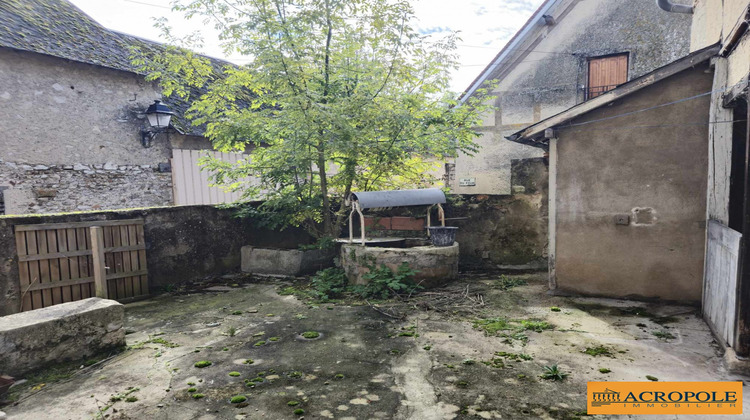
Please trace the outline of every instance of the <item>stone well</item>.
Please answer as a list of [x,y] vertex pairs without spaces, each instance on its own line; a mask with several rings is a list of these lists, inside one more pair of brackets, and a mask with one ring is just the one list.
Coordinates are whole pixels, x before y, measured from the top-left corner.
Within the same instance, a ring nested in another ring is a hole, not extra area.
[[455,242],[452,246],[440,247],[421,245],[402,248],[361,246],[357,244],[344,244],[341,248],[341,263],[351,284],[362,285],[368,283],[362,276],[370,271],[367,265],[379,267],[382,263],[395,272],[402,263],[407,262],[411,269],[418,272],[414,277],[415,282],[426,288],[430,288],[443,285],[458,278],[459,243]]

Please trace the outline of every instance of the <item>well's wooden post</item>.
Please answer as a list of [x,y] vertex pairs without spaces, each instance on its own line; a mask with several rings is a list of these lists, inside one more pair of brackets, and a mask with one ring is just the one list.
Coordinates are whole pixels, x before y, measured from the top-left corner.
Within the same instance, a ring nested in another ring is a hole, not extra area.
[[95,289],[96,296],[104,299],[108,298],[107,280],[107,276],[104,252],[104,240],[102,227],[98,226],[90,227],[91,244],[93,260],[93,266]]

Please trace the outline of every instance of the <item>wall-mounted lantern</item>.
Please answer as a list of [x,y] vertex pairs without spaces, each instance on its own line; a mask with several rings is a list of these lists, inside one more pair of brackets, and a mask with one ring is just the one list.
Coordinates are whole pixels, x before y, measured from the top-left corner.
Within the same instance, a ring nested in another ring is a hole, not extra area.
[[143,147],[147,148],[151,146],[152,141],[159,132],[166,132],[169,126],[171,118],[174,113],[164,104],[159,100],[155,100],[147,109],[145,113],[149,123],[150,127],[146,129],[141,129],[141,138]]

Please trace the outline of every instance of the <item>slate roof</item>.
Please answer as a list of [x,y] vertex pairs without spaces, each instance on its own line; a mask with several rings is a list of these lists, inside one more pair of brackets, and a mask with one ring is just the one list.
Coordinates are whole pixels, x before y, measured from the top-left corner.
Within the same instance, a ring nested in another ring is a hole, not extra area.
[[[0,47],[33,52],[93,65],[124,71],[141,74],[130,62],[130,48],[136,46],[146,53],[162,51],[165,46],[159,43],[124,34],[105,28],[66,0],[0,0]],[[202,135],[204,128],[192,126],[183,116],[190,104],[179,98],[174,97],[164,101],[176,114],[172,120],[174,127],[184,134]],[[218,69],[229,63],[209,57],[213,64]]]

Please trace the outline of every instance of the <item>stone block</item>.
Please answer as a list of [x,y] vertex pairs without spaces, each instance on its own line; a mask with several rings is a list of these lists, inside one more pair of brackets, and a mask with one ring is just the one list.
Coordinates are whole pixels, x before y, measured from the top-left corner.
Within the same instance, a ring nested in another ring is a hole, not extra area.
[[241,249],[241,270],[248,273],[274,275],[296,276],[313,273],[324,268],[332,266],[335,255],[335,250],[309,250],[262,248],[244,245]]
[[37,197],[40,198],[53,198],[57,196],[57,190],[49,188],[36,188],[35,191]]
[[97,298],[91,298],[1,317],[0,318],[0,373],[18,377],[35,370],[51,365],[84,358],[100,352],[120,347],[125,345],[124,318],[124,306],[115,301]]

